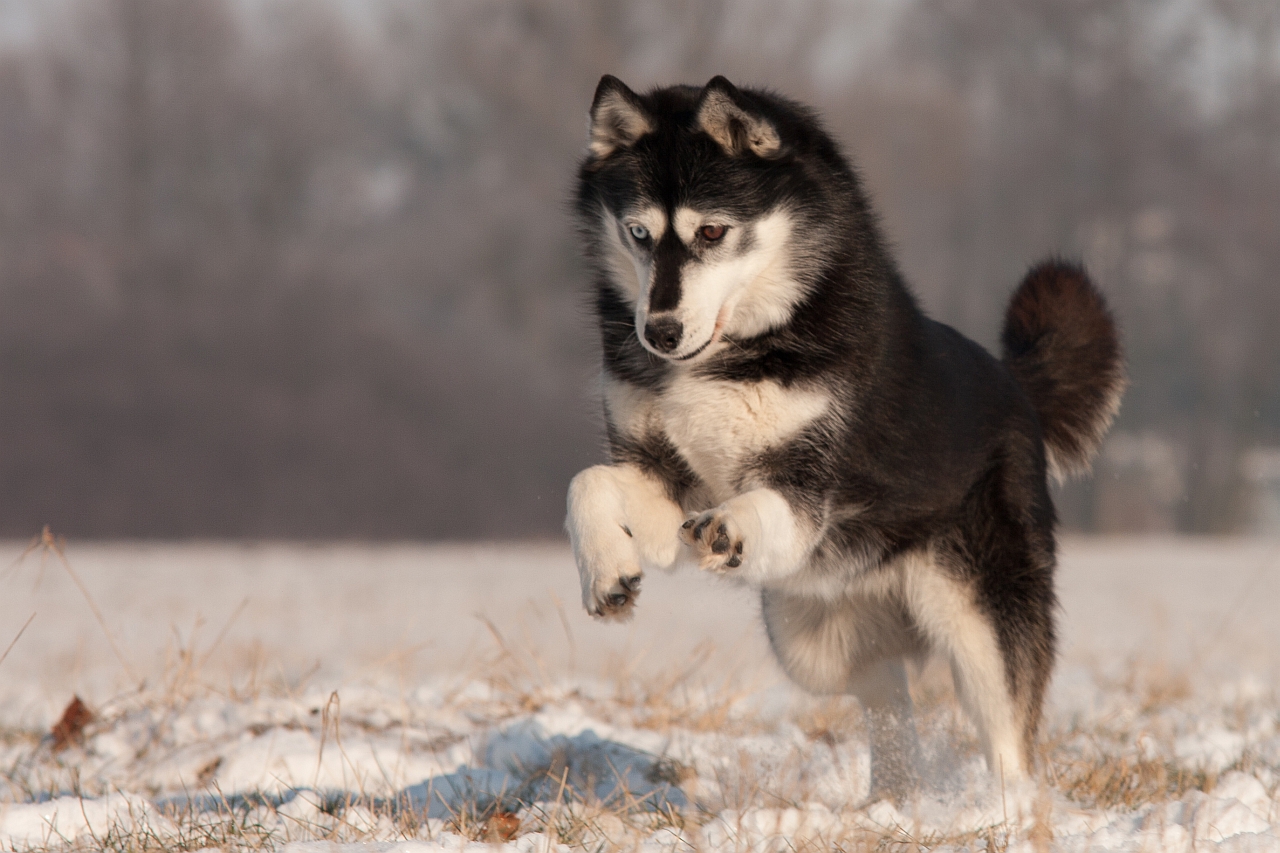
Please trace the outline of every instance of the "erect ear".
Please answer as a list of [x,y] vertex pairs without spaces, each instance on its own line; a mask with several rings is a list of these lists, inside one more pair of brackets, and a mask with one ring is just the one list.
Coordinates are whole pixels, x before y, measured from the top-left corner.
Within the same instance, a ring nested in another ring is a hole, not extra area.
[[611,75],[603,75],[597,87],[590,113],[590,150],[598,158],[606,157],[618,148],[632,145],[641,137],[653,130],[653,123],[636,94],[617,78]]
[[774,158],[782,153],[781,140],[775,127],[770,120],[744,106],[745,98],[724,76],[716,76],[705,86],[697,112],[698,125],[730,155],[739,155],[749,151],[762,158]]

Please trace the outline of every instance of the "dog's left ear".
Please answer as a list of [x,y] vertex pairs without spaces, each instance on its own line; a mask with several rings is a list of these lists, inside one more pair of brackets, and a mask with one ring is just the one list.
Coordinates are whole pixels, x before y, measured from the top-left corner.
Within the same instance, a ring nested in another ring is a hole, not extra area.
[[749,151],[762,158],[772,159],[782,155],[782,143],[776,128],[770,120],[748,108],[741,93],[724,76],[716,76],[705,87],[697,111],[697,121],[702,130],[712,137],[726,153],[736,156]]

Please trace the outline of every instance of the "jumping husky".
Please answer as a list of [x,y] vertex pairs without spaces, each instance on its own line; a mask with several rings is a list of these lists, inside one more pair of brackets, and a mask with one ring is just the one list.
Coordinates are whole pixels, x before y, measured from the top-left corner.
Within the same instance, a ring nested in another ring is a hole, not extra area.
[[872,795],[900,795],[916,785],[917,745],[903,660],[935,651],[948,658],[959,696],[977,727],[991,772],[1009,781],[1027,776],[1055,650],[1055,516],[1045,478],[1084,471],[1119,406],[1125,380],[1117,332],[1102,297],[1079,266],[1052,260],[1033,267],[1013,296],[1004,325],[1002,360],[920,311],[891,258],[855,174],[810,110],[768,92],[736,87],[720,76],[701,88],[677,85],[638,95],[613,76],[603,77],[591,106],[589,152],[579,170],[576,211],[595,282],[604,363],[604,408],[612,464],[586,468],[569,485],[567,522],[589,614],[609,618],[630,616],[644,571],[688,562],[760,589],[768,636],[784,671],[810,692],[855,694],[866,708],[872,747]]

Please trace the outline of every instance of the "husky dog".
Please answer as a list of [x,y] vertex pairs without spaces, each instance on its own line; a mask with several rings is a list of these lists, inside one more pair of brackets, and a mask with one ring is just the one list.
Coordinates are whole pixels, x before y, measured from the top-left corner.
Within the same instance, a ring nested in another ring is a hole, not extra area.
[[1008,306],[1000,361],[953,329],[923,315],[895,267],[855,174],[811,111],[781,97],[714,78],[704,87],[674,86],[638,95],[613,76],[603,77],[591,106],[589,152],[579,170],[575,210],[595,280],[603,356],[604,409],[612,464],[586,468],[569,485],[567,522],[588,613],[605,619],[629,616],[645,570],[687,562],[760,589],[766,630],[781,667],[810,692],[855,694],[866,709],[871,735],[873,795],[901,795],[916,785],[917,749],[904,660],[935,651],[949,660],[958,694],[979,731],[990,771],[1007,781],[1026,777],[1055,652],[1055,516],[1046,478],[1084,471],[1117,410],[1125,381],[1117,331],[1104,302],[1080,266],[1050,259],[1030,269]]

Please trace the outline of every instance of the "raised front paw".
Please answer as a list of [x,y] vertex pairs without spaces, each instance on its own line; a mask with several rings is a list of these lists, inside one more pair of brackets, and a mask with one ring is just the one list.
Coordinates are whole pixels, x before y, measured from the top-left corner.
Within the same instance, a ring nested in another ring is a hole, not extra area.
[[596,579],[584,596],[584,603],[589,614],[601,619],[623,621],[630,618],[640,591],[642,574],[636,574],[616,578],[611,581],[603,578]]
[[744,536],[731,515],[722,507],[701,513],[692,514],[682,525],[680,533],[681,540],[691,548],[700,568],[712,572],[723,573],[741,567],[744,555]]

